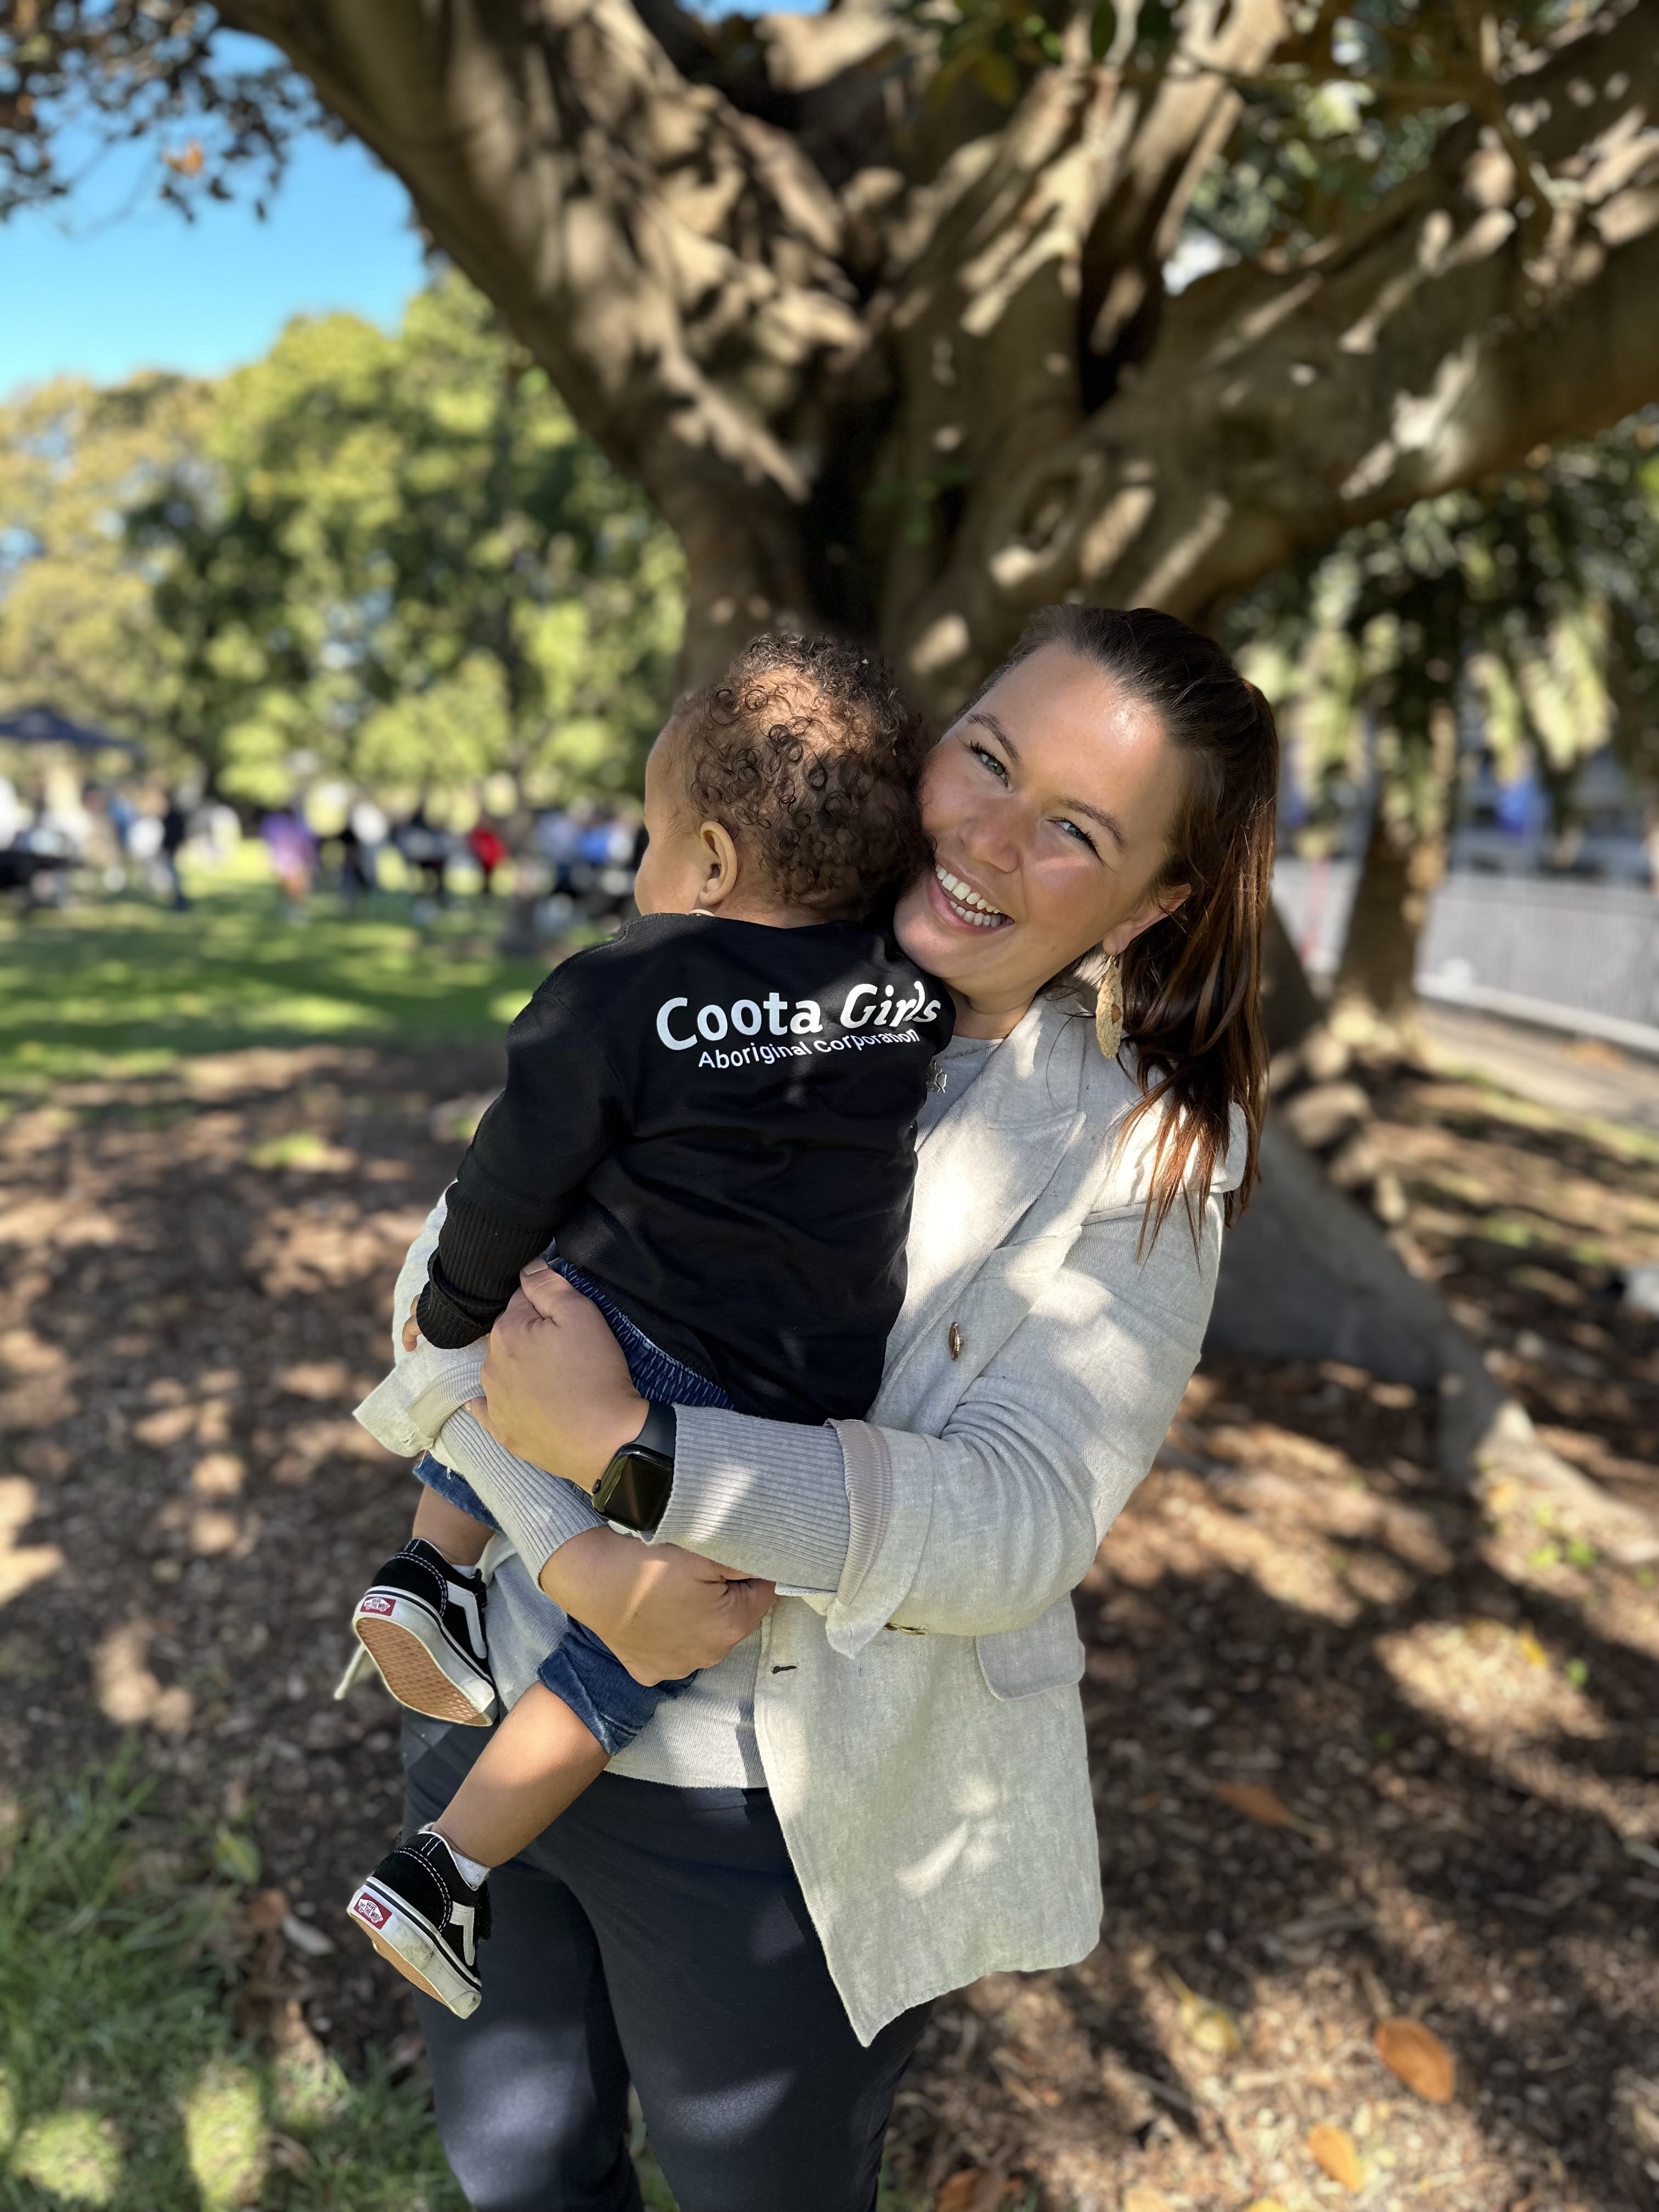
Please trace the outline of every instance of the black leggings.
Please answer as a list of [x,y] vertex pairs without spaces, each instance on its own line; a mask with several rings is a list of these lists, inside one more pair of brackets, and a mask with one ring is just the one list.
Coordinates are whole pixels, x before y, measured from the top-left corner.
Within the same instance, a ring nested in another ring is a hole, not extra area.
[[[896,2088],[927,2019],[926,2005],[902,2014],[861,2049],[833,1985],[766,1790],[671,1789],[606,1772],[524,1855],[490,1875],[494,1935],[480,1953],[484,2000],[470,2021],[418,2000],[434,2074],[437,2124],[452,2167],[476,2212],[639,2212],[641,2200],[625,2147],[627,2084],[636,2086],[653,2150],[683,2212],[873,2212],[883,2141]],[[414,1722],[406,1728],[407,1830],[434,1817],[483,1745],[482,1731]]]

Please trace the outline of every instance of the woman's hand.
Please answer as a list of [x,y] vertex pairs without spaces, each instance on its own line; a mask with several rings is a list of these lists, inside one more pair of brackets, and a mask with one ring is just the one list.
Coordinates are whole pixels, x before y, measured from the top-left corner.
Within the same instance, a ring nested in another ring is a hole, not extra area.
[[414,1352],[420,1340],[416,1317],[419,1302],[418,1296],[411,1304],[401,1332],[401,1344],[405,1352]]
[[593,1528],[564,1543],[544,1564],[538,1580],[545,1595],[599,1636],[635,1679],[647,1685],[682,1677],[717,1662],[755,1629],[776,1594],[772,1583],[732,1576],[730,1571],[671,1545],[648,1546],[607,1528]]
[[485,1426],[510,1452],[592,1492],[617,1452],[637,1436],[647,1417],[647,1403],[633,1387],[623,1352],[599,1307],[538,1259],[522,1272],[521,1287],[494,1326],[481,1379],[484,1400],[471,1407]]

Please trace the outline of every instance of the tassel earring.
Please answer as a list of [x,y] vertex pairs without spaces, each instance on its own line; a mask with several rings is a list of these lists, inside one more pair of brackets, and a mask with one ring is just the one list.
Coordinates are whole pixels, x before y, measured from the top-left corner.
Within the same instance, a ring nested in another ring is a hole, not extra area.
[[1115,1059],[1121,1048],[1123,1030],[1124,1007],[1121,957],[1115,954],[1106,956],[1104,970],[1098,987],[1096,1017],[1096,1033],[1101,1054],[1109,1060]]

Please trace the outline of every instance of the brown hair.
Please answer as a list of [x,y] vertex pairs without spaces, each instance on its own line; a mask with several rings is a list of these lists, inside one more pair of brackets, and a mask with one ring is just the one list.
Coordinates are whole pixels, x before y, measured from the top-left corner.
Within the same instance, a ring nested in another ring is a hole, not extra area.
[[698,818],[718,820],[751,853],[780,899],[833,919],[861,917],[890,903],[929,861],[932,852],[921,828],[916,783],[928,743],[921,715],[881,659],[831,639],[768,634],[744,647],[717,681],[681,701],[672,718],[688,802]]
[[1154,1240],[1179,1198],[1196,1237],[1199,1204],[1229,1146],[1231,1109],[1242,1109],[1248,1146],[1238,1189],[1226,1196],[1224,1218],[1231,1227],[1257,1181],[1261,1125],[1266,1101],[1267,1050],[1260,1012],[1262,927],[1270,895],[1279,779],[1279,741],[1272,707],[1214,641],[1165,612],[1057,605],[1041,610],[1028,625],[1004,669],[1053,644],[1086,659],[1153,712],[1187,763],[1185,797],[1155,890],[1188,886],[1185,902],[1142,932],[1121,955],[1125,1042],[1134,1046],[1143,1098],[1130,1122],[1164,1105],[1142,1234]]

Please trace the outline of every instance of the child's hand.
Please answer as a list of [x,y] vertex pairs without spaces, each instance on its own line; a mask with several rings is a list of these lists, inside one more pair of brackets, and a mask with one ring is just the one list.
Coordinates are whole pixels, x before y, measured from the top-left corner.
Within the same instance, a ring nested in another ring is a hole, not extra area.
[[401,1333],[401,1341],[404,1351],[413,1352],[420,1340],[418,1325],[416,1316],[419,1302],[417,1297],[411,1304]]

